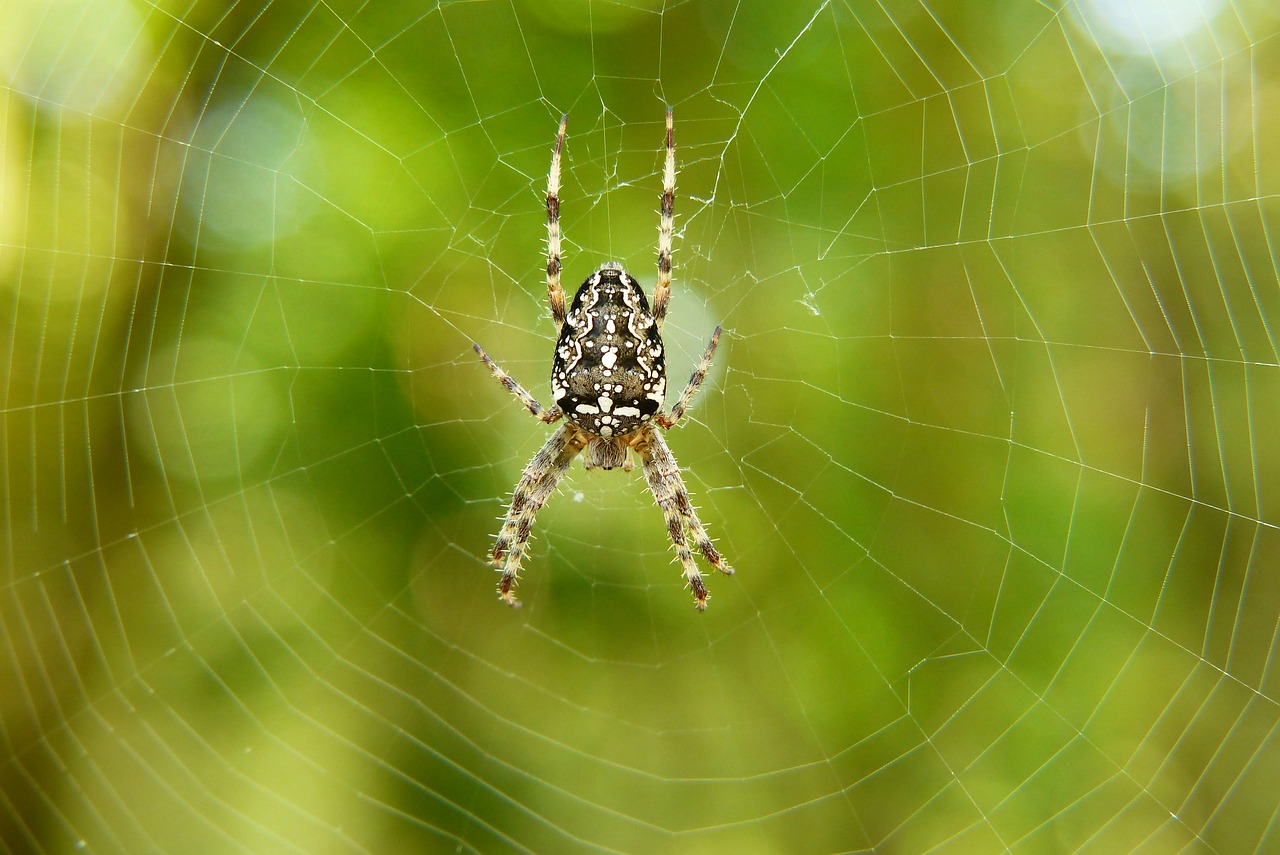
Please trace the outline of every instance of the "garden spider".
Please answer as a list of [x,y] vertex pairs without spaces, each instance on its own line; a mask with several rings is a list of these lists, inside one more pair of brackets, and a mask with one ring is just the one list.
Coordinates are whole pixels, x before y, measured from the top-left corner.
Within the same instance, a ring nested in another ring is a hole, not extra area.
[[691,553],[690,541],[720,573],[733,573],[709,538],[691,502],[676,461],[655,425],[668,430],[680,421],[708,371],[721,330],[717,327],[699,364],[671,412],[664,412],[666,372],[661,334],[670,294],[675,174],[672,110],[666,109],[665,161],[658,241],[658,275],[651,312],[642,288],[615,262],[607,262],[581,285],[567,311],[561,283],[561,235],[559,223],[560,163],[568,116],[561,118],[548,177],[546,201],[548,228],[547,288],[552,319],[560,329],[551,374],[554,405],[547,410],[504,371],[475,343],[474,349],[500,383],[538,419],[548,424],[567,419],[529,462],[517,484],[503,524],[488,557],[502,573],[497,592],[510,606],[518,605],[513,591],[537,512],[552,494],[574,458],[583,451],[585,468],[633,470],[630,452],[638,454],[650,489],[665,518],[668,532],[699,611],[706,609],[708,592]]

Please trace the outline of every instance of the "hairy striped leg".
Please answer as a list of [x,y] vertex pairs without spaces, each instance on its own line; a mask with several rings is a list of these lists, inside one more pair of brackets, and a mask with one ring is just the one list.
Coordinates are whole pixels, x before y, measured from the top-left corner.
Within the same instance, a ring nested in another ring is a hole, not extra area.
[[677,493],[676,501],[688,537],[692,543],[715,569],[726,575],[734,575],[734,570],[725,560],[716,548],[706,532],[699,518],[687,492]]
[[[731,576],[734,572],[716,549],[706,532],[686,492],[682,490],[676,496],[682,520],[689,537],[710,563],[721,572]],[[656,423],[665,429],[673,428],[683,416],[707,375],[722,329],[717,325],[708,347],[675,406],[670,413],[659,414]],[[675,461],[664,441],[655,433],[658,441],[662,443],[662,449],[670,459],[672,468],[675,468]]]
[[518,604],[513,589],[517,581],[521,563],[528,547],[528,542],[537,513],[548,499],[574,459],[585,445],[577,428],[569,423],[559,428],[530,461],[517,484],[502,527],[490,552],[490,558],[494,566],[503,569],[497,591],[502,599],[514,607]]
[[674,225],[673,211],[676,176],[673,137],[673,112],[669,106],[666,113],[665,156],[658,242],[658,279],[655,287],[652,312],[655,323],[660,333],[667,313],[672,275],[672,244]]
[[694,562],[688,541],[690,537],[715,568],[727,574],[733,573],[710,541],[692,506],[687,489],[680,475],[678,464],[660,434],[649,427],[644,436],[636,445],[649,487],[664,515],[669,536],[674,546],[685,577],[693,590],[696,608],[701,611],[707,607],[708,592],[701,575]]
[[546,196],[546,206],[548,218],[548,253],[546,269],[548,296],[552,318],[558,331],[564,323],[566,318],[566,297],[561,285],[561,233],[559,221],[560,199],[559,201],[561,156],[568,118],[566,113],[560,122],[548,177]]
[[676,404],[669,413],[659,413],[656,418],[656,422],[665,429],[669,429],[673,427],[680,421],[704,380],[710,368],[712,360],[721,332],[721,327],[717,326],[706,350]]
[[685,485],[680,477],[678,464],[662,436],[655,431],[653,432],[656,448],[654,459],[665,464],[674,475],[676,489],[674,493],[675,501],[683,522],[687,537],[715,569],[726,575],[733,575],[735,571],[724,559],[712,542],[698,516]]
[[552,424],[562,417],[563,413],[557,405],[547,409],[543,408],[540,403],[497,365],[477,343],[473,343],[473,348],[500,384],[518,400],[537,418],[547,424]]

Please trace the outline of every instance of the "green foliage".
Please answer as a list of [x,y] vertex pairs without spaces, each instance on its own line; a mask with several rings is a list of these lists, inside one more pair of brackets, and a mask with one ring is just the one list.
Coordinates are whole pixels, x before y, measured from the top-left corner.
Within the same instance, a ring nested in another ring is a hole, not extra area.
[[[0,3],[0,341],[4,341],[4,555],[0,605],[0,848],[16,851],[849,851],[1263,850],[1275,845],[1280,492],[1277,247],[1280,21],[1262,2],[1175,4],[1143,24],[1141,4],[796,4],[763,2],[181,3]],[[499,606],[484,555],[511,486],[548,431],[511,402],[472,354],[474,340],[545,402],[553,335],[544,300],[545,176],[557,120],[569,113],[562,197],[566,288],[612,258],[651,286],[665,105],[674,105],[678,157],[676,279],[666,337],[678,388],[717,322],[727,331],[691,421],[669,438],[703,518],[739,574],[710,579],[711,609],[695,615],[639,474],[574,471],[539,518],[516,612]]]

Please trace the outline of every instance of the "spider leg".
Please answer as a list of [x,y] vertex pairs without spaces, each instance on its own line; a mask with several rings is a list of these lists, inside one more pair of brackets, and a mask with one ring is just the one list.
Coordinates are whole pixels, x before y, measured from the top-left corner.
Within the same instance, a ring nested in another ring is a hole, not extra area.
[[675,489],[674,498],[688,538],[714,568],[725,575],[734,575],[734,569],[724,561],[723,557],[715,547],[699,518],[682,479],[679,474],[679,467],[664,439],[654,430],[654,459],[671,472]]
[[658,277],[654,293],[652,313],[657,329],[661,331],[667,311],[672,277],[672,264],[673,212],[676,174],[673,139],[673,110],[669,106],[666,113],[665,158],[658,242]]
[[677,462],[659,433],[650,428],[643,439],[636,444],[649,487],[664,515],[669,535],[695,598],[695,606],[699,611],[706,610],[708,595],[706,586],[694,562],[688,543],[688,535],[716,569],[727,574],[733,573],[710,541],[692,506],[687,489],[680,475]]
[[574,459],[584,446],[579,430],[567,422],[559,428],[527,464],[517,484],[503,524],[489,555],[491,562],[503,570],[498,589],[501,599],[513,606],[518,605],[513,589],[517,581],[522,559],[527,551],[529,538],[536,515],[552,493]]
[[656,422],[665,429],[673,427],[679,422],[708,373],[711,363],[721,332],[721,327],[717,326],[702,358],[676,404],[669,413],[660,413],[656,418]]
[[561,266],[561,233],[559,221],[560,199],[559,201],[561,155],[568,119],[567,114],[561,118],[548,176],[546,195],[546,206],[548,218],[548,253],[546,269],[548,296],[552,318],[558,330],[564,324],[566,317],[566,298],[560,282]]
[[562,417],[563,413],[557,405],[547,409],[543,408],[539,402],[496,364],[478,344],[473,343],[473,348],[503,387],[517,398],[535,417],[547,424],[552,424]]

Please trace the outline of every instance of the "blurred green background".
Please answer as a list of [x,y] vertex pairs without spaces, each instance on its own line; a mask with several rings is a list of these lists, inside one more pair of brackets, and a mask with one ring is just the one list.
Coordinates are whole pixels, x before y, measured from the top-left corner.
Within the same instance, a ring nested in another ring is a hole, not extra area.
[[[4,524],[0,614],[0,849],[16,852],[837,852],[1265,851],[1280,847],[1277,639],[1280,543],[1280,286],[1280,15],[1265,0],[1086,0],[1064,3],[509,0],[439,3],[0,0],[0,326]],[[519,471],[549,433],[496,385],[470,350],[474,340],[545,402],[553,334],[545,306],[542,190],[558,116],[570,115],[562,195],[567,288],[612,258],[652,285],[665,105],[675,107],[678,160],[676,281],[667,332],[673,386],[684,380],[717,322],[727,331],[693,416],[669,438],[703,517],[739,574],[710,579],[711,609],[696,615],[640,474],[573,471],[539,518],[516,612],[499,605],[484,555]]]

